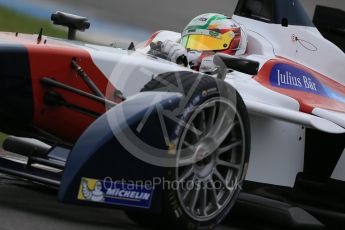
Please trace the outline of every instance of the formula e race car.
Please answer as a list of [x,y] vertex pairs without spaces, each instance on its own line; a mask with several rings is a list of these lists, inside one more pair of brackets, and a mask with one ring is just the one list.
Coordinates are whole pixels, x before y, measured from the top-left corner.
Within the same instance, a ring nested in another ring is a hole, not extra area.
[[76,31],[86,29],[91,25],[86,18],[60,12],[52,15],[53,23],[69,27],[69,40],[56,39],[39,34],[0,33],[0,60],[1,92],[0,130],[10,135],[2,145],[6,151],[0,158],[0,172],[57,188],[59,201],[75,204],[123,209],[137,223],[150,227],[157,225],[175,229],[211,229],[225,219],[233,208],[254,216],[301,228],[322,228],[330,223],[345,223],[345,78],[344,74],[345,54],[321,35],[308,18],[298,0],[240,0],[233,18],[248,29],[248,45],[246,53],[239,58],[219,53],[213,58],[218,70],[213,76],[198,72],[146,53],[150,42],[181,38],[181,34],[169,31],[158,31],[141,49],[132,45],[126,49],[86,44],[75,40]]

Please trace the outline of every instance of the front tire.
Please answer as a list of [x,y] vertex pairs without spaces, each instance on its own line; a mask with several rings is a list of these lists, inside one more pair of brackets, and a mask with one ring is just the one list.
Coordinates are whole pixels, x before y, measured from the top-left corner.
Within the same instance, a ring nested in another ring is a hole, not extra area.
[[178,92],[183,95],[180,105],[180,118],[182,122],[179,122],[174,133],[177,133],[175,142],[176,160],[176,167],[167,169],[167,180],[178,186],[164,190],[162,202],[162,212],[156,215],[132,212],[127,213],[130,218],[139,224],[146,227],[162,226],[172,229],[211,229],[224,220],[238,198],[248,165],[250,150],[250,131],[248,114],[242,99],[235,89],[226,83],[209,76],[190,72],[172,72],[160,75],[145,85],[142,91],[155,91]]

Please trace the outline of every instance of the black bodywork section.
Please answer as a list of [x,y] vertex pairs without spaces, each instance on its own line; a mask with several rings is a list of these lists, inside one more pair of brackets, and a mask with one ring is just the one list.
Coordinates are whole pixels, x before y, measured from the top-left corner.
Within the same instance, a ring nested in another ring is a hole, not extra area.
[[[291,209],[301,208],[332,229],[345,224],[345,197],[344,199],[345,187],[344,182],[331,179],[332,174],[345,148],[345,134],[338,135],[326,133],[316,130],[310,129],[306,129],[304,170],[297,175],[294,187],[292,188],[246,181],[244,188],[244,192],[251,194],[250,200],[247,196],[240,198],[239,205],[239,210],[243,213],[243,209],[248,210],[253,209],[257,212],[250,212],[254,218],[261,218],[265,219],[265,215],[269,221],[274,221],[285,226],[292,227],[298,227],[298,229],[305,229],[305,218],[302,218],[303,222],[301,226],[295,226],[298,221],[288,222],[282,221],[282,217],[286,220],[293,220],[289,215],[296,216],[290,213]],[[310,228],[307,229],[324,229],[322,228]]]
[[0,129],[5,132],[12,133],[17,130],[23,130],[33,120],[34,108],[32,84],[28,51],[25,47],[17,45],[7,45],[0,45],[0,77],[1,81],[0,86]]
[[345,148],[345,134],[338,135],[325,133],[315,130],[308,129],[306,133],[306,142],[305,157],[304,172],[299,174],[296,179],[294,190],[295,196],[298,201],[305,203],[311,206],[334,210],[345,213],[345,199],[343,195],[345,192],[345,187],[344,182],[331,179],[332,174],[340,159]]
[[332,8],[323,6],[317,6],[315,12],[314,16],[313,21],[315,25],[325,38],[331,41],[344,51],[345,51],[345,12],[339,9]]
[[345,135],[330,134],[311,129],[307,129],[306,136],[305,162],[304,169],[304,173],[317,179],[322,181],[331,177],[334,170],[344,150],[345,146]]
[[265,22],[269,23],[280,24],[285,24],[303,26],[309,26],[314,27],[313,23],[309,18],[301,4],[298,0],[240,0],[235,11],[235,15],[246,17]]

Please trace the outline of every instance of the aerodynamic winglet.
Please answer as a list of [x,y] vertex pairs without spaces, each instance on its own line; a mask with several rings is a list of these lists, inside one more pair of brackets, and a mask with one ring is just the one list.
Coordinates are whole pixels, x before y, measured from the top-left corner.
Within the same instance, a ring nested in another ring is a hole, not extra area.
[[[244,100],[250,114],[254,114],[271,117],[281,120],[293,123],[302,125],[307,127],[312,128],[328,133],[337,134],[341,134],[345,133],[345,129],[339,125],[343,124],[345,128],[345,119],[341,120],[339,116],[335,116],[330,119],[330,114],[326,119],[326,116],[317,116],[309,114],[301,112],[274,106],[269,105],[257,102],[249,101]],[[336,122],[337,119],[342,122]]]
[[328,120],[333,122],[344,128],[345,128],[345,113],[342,113],[328,110],[324,109],[323,109],[318,108],[314,109],[312,113],[317,116]]

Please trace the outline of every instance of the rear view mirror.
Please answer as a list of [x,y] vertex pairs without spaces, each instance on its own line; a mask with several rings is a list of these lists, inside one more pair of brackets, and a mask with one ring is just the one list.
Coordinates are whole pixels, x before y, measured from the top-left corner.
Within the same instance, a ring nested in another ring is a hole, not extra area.
[[228,69],[229,69],[240,72],[250,75],[257,75],[259,68],[260,64],[259,62],[243,58],[239,58],[232,56],[224,54],[216,54],[214,58],[214,64],[219,67],[219,71],[218,78],[225,79],[225,76]]
[[58,11],[57,12],[51,15],[51,19],[55,25],[59,25],[68,27],[68,39],[71,40],[75,40],[76,38],[76,34],[77,30],[81,31],[85,31],[85,30],[90,28],[90,23],[87,18],[76,15],[66,13]]

